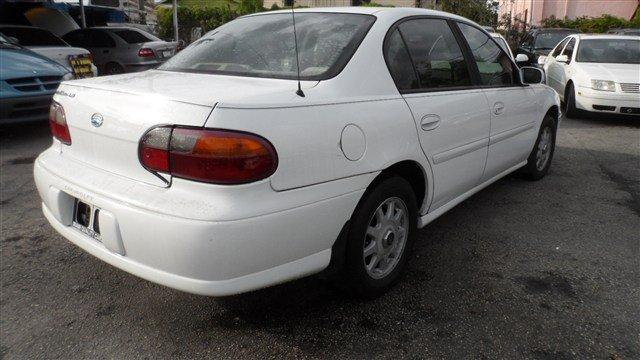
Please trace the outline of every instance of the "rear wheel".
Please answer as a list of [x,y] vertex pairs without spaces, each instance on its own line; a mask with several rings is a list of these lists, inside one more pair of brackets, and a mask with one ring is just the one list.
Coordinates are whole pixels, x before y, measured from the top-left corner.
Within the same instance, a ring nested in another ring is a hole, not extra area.
[[556,134],[556,122],[553,116],[547,114],[543,121],[534,147],[528,159],[527,164],[521,171],[525,178],[532,180],[539,180],[547,174],[551,164],[555,148]]
[[105,75],[113,75],[120,74],[124,73],[124,69],[121,65],[111,62],[113,63],[107,63],[105,66]]
[[407,261],[417,230],[417,206],[415,196],[409,183],[401,177],[392,177],[382,181],[361,201],[352,218],[351,226],[348,235],[346,249],[346,262],[344,270],[348,283],[348,290],[358,296],[365,298],[374,298],[383,294],[397,282],[406,268]]

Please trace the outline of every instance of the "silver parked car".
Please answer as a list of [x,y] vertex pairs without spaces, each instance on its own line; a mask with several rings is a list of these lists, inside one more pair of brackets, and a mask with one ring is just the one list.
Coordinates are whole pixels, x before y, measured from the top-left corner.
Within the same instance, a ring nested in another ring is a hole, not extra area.
[[164,41],[142,30],[130,27],[94,27],[92,28],[74,30],[64,35],[63,39],[71,45],[88,49],[93,54],[93,59],[101,74],[117,74],[127,72],[141,71],[154,68],[175,54],[177,47],[177,43]]

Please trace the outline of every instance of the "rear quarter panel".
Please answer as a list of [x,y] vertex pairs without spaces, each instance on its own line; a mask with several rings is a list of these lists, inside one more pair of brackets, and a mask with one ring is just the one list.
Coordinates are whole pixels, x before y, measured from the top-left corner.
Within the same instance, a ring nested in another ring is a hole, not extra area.
[[[278,154],[278,168],[271,178],[271,184],[274,190],[278,191],[301,187],[381,170],[399,161],[406,160],[414,160],[422,163],[426,162],[419,147],[415,125],[411,114],[404,100],[398,96],[392,99],[284,108],[245,109],[216,107],[205,126],[242,130],[258,134],[269,140],[274,146]],[[364,135],[365,143],[362,156],[356,160],[348,160],[341,148],[350,144],[341,144],[341,136],[344,128],[350,124],[357,126]]]

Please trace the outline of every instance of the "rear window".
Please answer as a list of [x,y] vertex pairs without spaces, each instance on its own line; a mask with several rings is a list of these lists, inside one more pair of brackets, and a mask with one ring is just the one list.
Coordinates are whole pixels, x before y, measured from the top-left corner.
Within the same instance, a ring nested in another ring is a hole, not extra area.
[[11,27],[1,27],[0,32],[6,36],[17,38],[20,45],[28,47],[31,46],[69,46],[64,41],[52,33],[43,29],[33,28]]
[[[162,70],[193,72],[288,79],[295,79],[297,75],[297,66],[292,19],[291,13],[249,16],[237,19],[214,30],[176,55],[159,68]],[[374,16],[358,14],[317,13],[296,13],[295,17],[298,48],[299,54],[300,78],[304,80],[323,80],[337,75],[349,60],[375,20]]]
[[134,30],[122,29],[118,30],[110,30],[115,34],[126,42],[130,44],[138,44],[153,41],[155,41],[146,36],[142,33]]

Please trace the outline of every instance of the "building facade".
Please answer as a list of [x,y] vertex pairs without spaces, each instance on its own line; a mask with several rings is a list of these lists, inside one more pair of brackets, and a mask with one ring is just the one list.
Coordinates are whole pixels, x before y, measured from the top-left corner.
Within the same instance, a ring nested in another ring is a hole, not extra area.
[[607,14],[626,19],[627,20],[631,19],[638,8],[640,0],[499,0],[499,19],[503,19],[503,16],[509,16],[514,24],[518,20],[524,22],[529,26],[536,26],[540,25],[542,20],[553,16],[559,19],[567,18],[572,19],[583,16],[596,17]]

